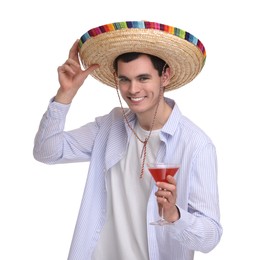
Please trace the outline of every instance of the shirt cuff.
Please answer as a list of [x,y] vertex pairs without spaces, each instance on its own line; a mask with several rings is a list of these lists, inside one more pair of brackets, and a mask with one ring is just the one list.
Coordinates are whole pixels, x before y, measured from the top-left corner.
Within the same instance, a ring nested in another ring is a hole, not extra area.
[[71,105],[72,104],[65,104],[59,103],[55,101],[54,100],[54,96],[50,101],[48,107],[48,113],[50,117],[54,118],[61,119],[65,118],[68,112]]

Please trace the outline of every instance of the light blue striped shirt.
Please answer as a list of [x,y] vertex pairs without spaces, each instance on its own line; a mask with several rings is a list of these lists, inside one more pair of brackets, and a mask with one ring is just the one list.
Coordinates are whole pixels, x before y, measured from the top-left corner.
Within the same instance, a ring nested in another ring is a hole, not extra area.
[[[222,233],[222,228],[220,222],[220,216],[217,177],[217,160],[215,147],[210,138],[198,127],[188,119],[182,115],[178,107],[172,99],[165,99],[173,109],[170,117],[161,130],[160,135],[161,142],[157,157],[161,161],[173,161],[180,162],[180,169],[176,176],[177,186],[177,205],[180,211],[180,219],[174,223],[160,227],[148,224],[158,216],[158,208],[154,193],[155,189],[151,192],[147,207],[147,229],[149,256],[149,260],[191,260],[194,256],[194,251],[209,252],[219,243]],[[97,118],[92,122],[72,131],[64,131],[65,121],[70,105],[65,105],[50,101],[48,108],[41,121],[34,143],[34,156],[36,160],[49,164],[90,161],[90,166],[78,217],[68,258],[70,260],[89,260],[98,241],[106,216],[106,191],[105,174],[125,156],[129,139],[132,133],[123,120],[122,109],[114,108],[109,114]],[[127,109],[127,117],[133,127],[137,117]]]

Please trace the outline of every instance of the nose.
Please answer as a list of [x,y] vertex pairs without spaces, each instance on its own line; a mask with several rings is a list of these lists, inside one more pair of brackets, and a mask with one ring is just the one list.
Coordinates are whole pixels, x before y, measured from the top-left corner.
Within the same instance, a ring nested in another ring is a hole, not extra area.
[[138,83],[134,81],[130,81],[129,89],[129,93],[132,94],[134,94],[139,93],[140,89],[139,84]]

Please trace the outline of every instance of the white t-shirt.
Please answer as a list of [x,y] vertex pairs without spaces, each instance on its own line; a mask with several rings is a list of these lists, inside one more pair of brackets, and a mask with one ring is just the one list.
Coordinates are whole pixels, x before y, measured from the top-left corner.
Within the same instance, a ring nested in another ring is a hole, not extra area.
[[[141,153],[144,145],[132,134],[126,156],[108,172],[106,177],[107,199],[107,213],[106,222],[104,226],[99,240],[92,257],[92,260],[131,260],[145,260],[149,259],[148,253],[147,232],[147,222],[146,218],[147,212],[147,204],[153,183],[152,177],[145,166],[144,171],[144,176],[140,179],[141,166],[142,162]],[[160,142],[159,135],[159,130],[152,131],[147,146],[147,152],[146,159],[149,160],[155,159]],[[149,133],[140,127],[138,122],[135,127],[135,131],[141,140],[145,140]]]

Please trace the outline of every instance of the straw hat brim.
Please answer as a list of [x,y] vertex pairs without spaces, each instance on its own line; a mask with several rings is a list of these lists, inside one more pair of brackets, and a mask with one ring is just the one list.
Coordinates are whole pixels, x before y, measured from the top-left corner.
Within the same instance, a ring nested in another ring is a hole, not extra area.
[[[206,58],[205,49],[202,43],[194,36],[182,30],[172,27],[156,23],[150,23],[150,27],[146,29],[146,22],[132,22],[132,27],[116,26],[116,24],[121,24],[125,23],[129,26],[128,22],[115,23],[113,29],[108,31],[104,31],[100,28],[109,28],[109,24],[90,30],[80,38],[80,48],[79,52],[81,60],[84,66],[87,67],[93,64],[100,64],[99,68],[92,72],[92,76],[96,79],[105,84],[112,87],[116,87],[113,64],[115,59],[121,54],[129,52],[138,52],[147,53],[159,57],[169,65],[171,77],[169,85],[165,89],[166,91],[178,88],[192,81],[199,73],[202,69]],[[133,25],[138,23],[139,28],[135,28]],[[168,28],[163,30],[159,28]]]

